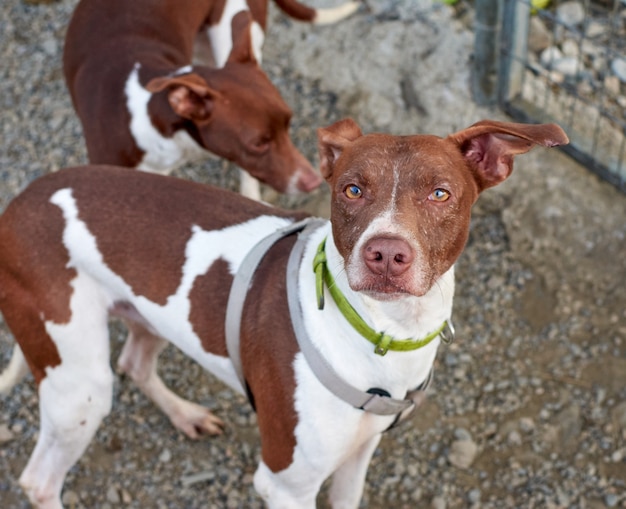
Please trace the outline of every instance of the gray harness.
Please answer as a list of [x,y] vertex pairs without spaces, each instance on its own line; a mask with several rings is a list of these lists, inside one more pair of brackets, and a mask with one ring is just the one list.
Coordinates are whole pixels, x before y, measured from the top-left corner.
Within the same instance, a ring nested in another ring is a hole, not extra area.
[[432,369],[423,384],[407,394],[405,399],[393,399],[385,389],[374,388],[364,391],[355,388],[338,375],[311,341],[304,325],[301,306],[297,293],[298,275],[302,257],[307,240],[314,231],[327,222],[317,218],[308,218],[280,229],[259,241],[243,260],[233,280],[227,306],[225,328],[227,350],[243,389],[248,390],[242,368],[240,352],[240,327],[245,298],[256,268],[270,247],[280,239],[297,232],[298,237],[289,258],[286,277],[288,302],[291,319],[298,345],[312,371],[321,383],[332,393],[353,407],[379,415],[397,415],[393,425],[407,417],[425,398],[425,392],[432,380]]

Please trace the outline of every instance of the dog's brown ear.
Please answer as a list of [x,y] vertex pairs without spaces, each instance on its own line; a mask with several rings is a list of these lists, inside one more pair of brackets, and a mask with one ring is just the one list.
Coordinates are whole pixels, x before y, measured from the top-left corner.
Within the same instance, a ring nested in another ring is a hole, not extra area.
[[339,121],[325,128],[320,128],[317,130],[318,142],[318,148],[320,160],[320,172],[325,179],[329,179],[333,172],[334,165],[339,158],[345,147],[358,138],[362,136],[361,130],[354,120],[348,118]]
[[200,121],[207,120],[211,115],[215,100],[220,97],[220,93],[210,87],[202,77],[193,73],[153,78],[146,86],[146,90],[155,93],[168,89],[168,100],[170,105],[175,113],[184,118],[196,121]]
[[243,63],[257,63],[253,50],[252,37],[253,20],[249,11],[241,11],[233,17],[231,26],[232,34],[232,50],[226,62]]
[[513,160],[514,156],[528,151],[536,145],[551,147],[566,144],[570,141],[564,131],[557,124],[541,124],[535,125],[503,122],[484,120],[447,137],[457,144],[474,172],[480,191],[500,183],[510,175],[513,169]]

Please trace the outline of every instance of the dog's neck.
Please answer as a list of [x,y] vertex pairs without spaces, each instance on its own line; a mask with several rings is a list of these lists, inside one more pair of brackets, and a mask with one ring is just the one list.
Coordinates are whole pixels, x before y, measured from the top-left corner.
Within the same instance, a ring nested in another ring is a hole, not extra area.
[[383,301],[375,299],[361,292],[355,292],[350,288],[346,274],[344,261],[333,242],[332,235],[329,235],[326,242],[326,250],[327,266],[335,279],[335,283],[359,315],[374,329],[387,332],[397,338],[420,338],[439,328],[451,315],[454,290],[454,271],[453,267],[440,277],[425,295],[418,297],[409,295],[393,301]]

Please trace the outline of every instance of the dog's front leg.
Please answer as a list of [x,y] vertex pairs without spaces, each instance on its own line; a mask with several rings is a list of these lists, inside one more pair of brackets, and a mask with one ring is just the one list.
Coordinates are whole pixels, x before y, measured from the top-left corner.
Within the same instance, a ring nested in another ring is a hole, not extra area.
[[332,509],[354,509],[358,507],[362,496],[365,480],[367,470],[372,456],[381,439],[382,434],[377,434],[358,449],[336,470],[332,477],[332,482],[329,496]]
[[206,408],[202,406],[179,397],[167,387],[157,373],[157,364],[158,356],[167,344],[163,339],[153,335],[143,325],[125,319],[129,334],[118,362],[118,367],[120,371],[128,374],[143,392],[167,415],[174,426],[182,431],[191,438],[196,439],[202,434],[216,435],[222,432],[223,422]]
[[261,195],[260,184],[258,180],[253,177],[244,170],[240,170],[240,194],[249,198],[257,201],[261,201]]
[[299,462],[280,472],[272,472],[265,463],[261,461],[254,477],[254,487],[264,500],[269,509],[315,509],[317,495],[323,480],[323,476],[319,476],[306,462]]

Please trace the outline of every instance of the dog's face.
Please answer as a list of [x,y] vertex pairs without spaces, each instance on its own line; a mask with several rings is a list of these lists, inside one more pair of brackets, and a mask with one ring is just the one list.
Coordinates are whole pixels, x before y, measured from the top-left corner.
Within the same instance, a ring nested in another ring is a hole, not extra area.
[[321,169],[331,188],[333,204],[331,218],[335,245],[344,259],[349,284],[353,290],[363,292],[378,300],[394,300],[407,295],[420,296],[425,294],[445,272],[449,270],[461,253],[468,237],[471,209],[480,191],[504,180],[511,173],[513,155],[528,151],[534,144],[551,145],[564,143],[568,140],[558,126],[549,126],[541,130],[534,126],[522,126],[518,124],[482,123],[443,139],[435,136],[394,136],[378,134],[362,135],[357,125],[349,119],[318,131]]
[[215,99],[211,118],[206,123],[199,126],[203,143],[213,151],[239,165],[256,178],[282,192],[293,193],[301,191],[308,192],[322,184],[322,179],[305,158],[295,147],[290,137],[289,131],[292,112],[280,95],[276,88],[257,64],[248,62],[229,62],[213,82],[219,95]]
[[289,129],[292,113],[277,89],[262,70],[254,56],[252,37],[252,19],[248,11],[240,11],[232,20],[233,45],[230,56],[223,68],[195,67],[191,73],[154,78],[145,87],[153,93],[166,92],[170,106],[177,115],[194,124],[196,141],[207,150],[235,163],[259,180],[284,193],[308,192],[319,186],[323,180],[293,144],[289,135]]

